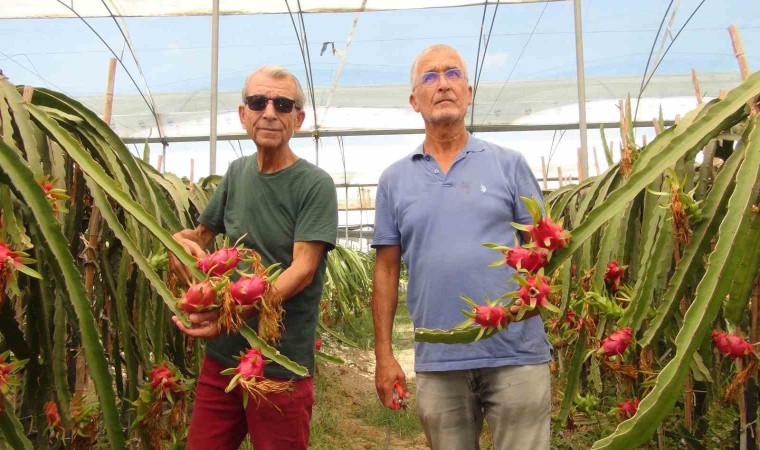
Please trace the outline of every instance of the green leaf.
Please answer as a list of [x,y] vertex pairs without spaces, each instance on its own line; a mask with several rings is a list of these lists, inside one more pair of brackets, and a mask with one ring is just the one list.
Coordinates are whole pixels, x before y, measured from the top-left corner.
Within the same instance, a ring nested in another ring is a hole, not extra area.
[[13,115],[13,121],[19,132],[24,151],[31,170],[35,178],[42,178],[42,165],[40,156],[38,152],[37,142],[34,135],[34,126],[24,105],[21,96],[10,82],[4,77],[0,77],[0,88],[3,92]]
[[562,401],[560,407],[560,411],[556,420],[563,428],[573,403],[574,396],[583,366],[585,353],[586,329],[582,328],[579,333],[573,352],[573,356],[567,369],[567,378]]
[[760,237],[760,214],[755,213],[751,210],[747,210],[742,220],[742,228],[747,231],[739,238],[744,241],[737,245],[737,249],[746,249],[732,272],[732,284],[724,308],[724,315],[727,321],[736,326],[747,316],[747,308],[755,281],[760,274]]
[[664,224],[660,228],[659,232],[648,254],[649,258],[642,260],[641,270],[635,288],[635,293],[623,315],[618,322],[618,327],[630,326],[633,330],[633,335],[635,336],[645,317],[652,303],[655,283],[658,276],[669,269],[672,251],[673,239],[671,223],[663,220]]
[[345,364],[345,361],[339,357],[332,355],[326,353],[319,350],[315,350],[315,354],[318,359],[340,365]]
[[[477,325],[465,328],[446,330],[418,328],[415,329],[415,342],[441,343],[452,344],[461,344],[474,342],[481,339],[485,339],[493,336],[499,331],[493,327],[487,328]],[[503,330],[507,329],[506,325]]]
[[299,376],[308,376],[309,374],[308,369],[294,362],[281,353],[262,339],[249,327],[244,323],[240,328],[240,334],[248,341],[251,346],[259,349],[264,356]]
[[13,406],[6,397],[2,399],[3,406],[0,410],[0,430],[8,445],[15,450],[33,450],[31,441],[27,438],[22,425],[13,412]]

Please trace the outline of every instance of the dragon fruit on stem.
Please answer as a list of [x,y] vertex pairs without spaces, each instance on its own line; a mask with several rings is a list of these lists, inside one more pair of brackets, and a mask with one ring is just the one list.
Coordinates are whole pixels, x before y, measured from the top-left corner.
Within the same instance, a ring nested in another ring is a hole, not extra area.
[[636,413],[638,409],[640,401],[637,397],[632,400],[626,400],[622,403],[616,405],[619,410],[620,417],[623,419],[627,419],[633,417]]
[[607,358],[617,355],[621,355],[625,352],[632,339],[632,327],[625,327],[612,333],[602,341],[600,347],[597,352],[600,354],[604,354]]
[[170,367],[165,363],[158,365],[156,365],[150,373],[151,381],[151,387],[155,390],[168,391],[172,391],[178,388],[177,377]]
[[616,260],[612,260],[607,266],[605,271],[604,278],[606,284],[610,292],[614,294],[617,293],[620,288],[622,278],[627,267],[628,266],[620,266]]
[[752,344],[739,336],[727,333],[726,332],[714,331],[712,334],[712,341],[720,353],[735,359],[749,356],[755,353]]

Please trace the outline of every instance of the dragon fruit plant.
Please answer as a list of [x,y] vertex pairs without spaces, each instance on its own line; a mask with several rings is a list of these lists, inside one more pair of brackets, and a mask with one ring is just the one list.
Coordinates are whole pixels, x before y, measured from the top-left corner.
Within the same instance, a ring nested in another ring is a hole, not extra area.
[[133,404],[136,411],[135,419],[131,427],[133,431],[138,433],[145,441],[150,443],[151,448],[164,448],[167,442],[176,441],[179,436],[172,436],[173,431],[182,428],[183,420],[186,416],[187,397],[192,391],[193,381],[182,376],[176,367],[166,361],[155,365],[149,374],[151,380],[140,387],[138,398]]

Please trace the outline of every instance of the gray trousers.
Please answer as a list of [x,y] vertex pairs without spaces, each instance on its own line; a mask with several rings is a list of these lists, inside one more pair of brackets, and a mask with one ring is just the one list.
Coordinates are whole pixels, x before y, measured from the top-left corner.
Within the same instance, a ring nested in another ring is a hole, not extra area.
[[547,364],[524,366],[508,366],[467,370],[439,372],[420,372],[416,374],[416,412],[422,423],[428,443],[433,450],[479,450],[478,440],[485,419],[493,433],[493,450],[535,450],[550,449],[551,396],[550,389],[550,372]]

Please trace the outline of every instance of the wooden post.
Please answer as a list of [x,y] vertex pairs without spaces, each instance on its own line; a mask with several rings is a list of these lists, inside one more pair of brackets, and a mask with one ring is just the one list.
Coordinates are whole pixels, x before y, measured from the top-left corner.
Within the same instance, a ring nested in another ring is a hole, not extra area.
[[561,167],[559,167],[557,168],[558,174],[558,178],[559,186],[560,188],[564,186],[563,181],[562,171]]
[[[91,212],[87,234],[87,242],[86,247],[83,252],[85,261],[85,275],[84,280],[87,296],[91,303],[94,303],[94,285],[96,265],[96,247],[98,243],[101,219],[101,215],[98,208],[93,206]],[[76,360],[76,367],[75,398],[81,398],[84,392],[87,383],[88,373],[86,362],[81,347],[78,350]],[[111,58],[109,62],[109,70],[103,120],[110,125],[112,109],[116,62],[116,58]],[[106,314],[110,313],[110,306],[107,301],[106,306]],[[110,348],[110,342],[106,342],[106,346]]]
[[740,72],[742,80],[746,80],[749,76],[750,72],[740,35],[738,29],[735,25],[732,25],[728,28],[735,56],[739,65]]
[[641,146],[646,146],[647,144],[647,137],[646,135],[642,135],[642,141],[643,145]]
[[626,110],[626,104],[624,100],[619,100],[620,120],[620,132],[622,141],[621,146],[621,155],[627,150],[629,146],[628,139],[628,130],[626,116],[625,112]]
[[116,63],[117,62],[115,58],[111,58],[109,61],[109,69],[107,89],[105,104],[104,109],[103,118],[104,122],[110,126],[111,119],[112,115],[113,95],[115,79]]
[[724,90],[722,89],[719,91],[718,98],[722,100],[726,98],[727,92]]
[[[737,26],[732,25],[728,28],[733,48],[739,67],[742,80],[745,81],[749,77],[750,71],[739,32]],[[750,100],[749,105],[753,113],[760,113],[760,101],[759,103],[756,97],[754,100]]]
[[595,172],[597,176],[600,174],[600,169],[598,159],[597,151],[595,147],[596,146],[592,147],[593,151],[594,161],[595,168]]
[[547,167],[545,163],[545,159],[544,156],[541,156],[542,171],[543,181],[543,188],[544,190],[548,190],[548,182]]
[[31,103],[32,97],[33,97],[34,87],[27,85],[25,85],[23,90],[22,97],[22,101],[25,103]]
[[161,155],[158,155],[158,158],[156,166],[156,170],[160,172],[162,172],[163,160],[163,155],[159,154]]
[[192,157],[190,160],[190,179],[189,186],[190,192],[194,192],[194,185],[195,187],[194,180],[194,160]]
[[702,104],[703,100],[699,83],[696,70],[692,67],[692,82],[694,87],[696,99],[697,99],[697,105]]
[[577,159],[578,179],[578,183],[580,184],[585,178],[585,174],[583,173],[581,159],[581,153],[582,149],[578,147],[577,152]]
[[660,134],[661,132],[660,123],[659,119],[656,118],[652,120],[653,126],[653,127],[655,130],[656,135]]

